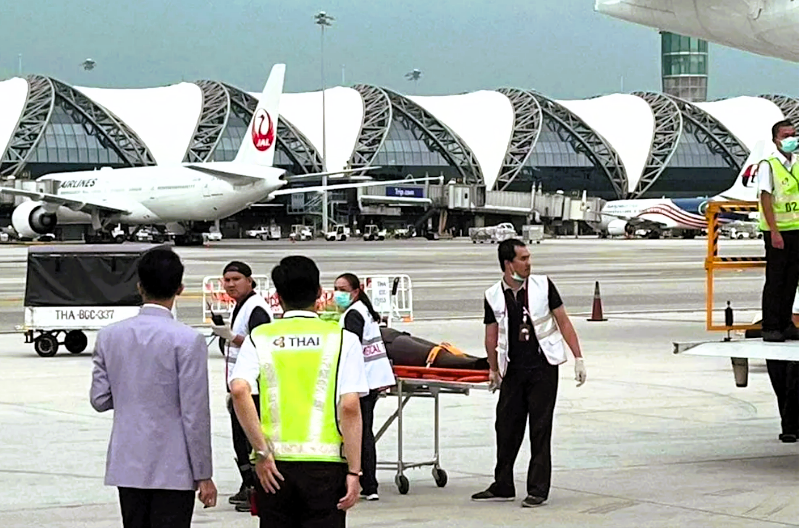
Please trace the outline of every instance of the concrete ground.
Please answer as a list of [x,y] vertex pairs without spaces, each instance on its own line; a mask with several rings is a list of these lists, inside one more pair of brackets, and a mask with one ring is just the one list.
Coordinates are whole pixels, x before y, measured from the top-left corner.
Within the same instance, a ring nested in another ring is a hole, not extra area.
[[[459,528],[537,526],[681,527],[696,526],[759,527],[798,525],[798,445],[778,442],[779,416],[764,364],[753,362],[748,388],[736,388],[728,359],[673,355],[671,342],[715,338],[705,332],[701,313],[620,314],[604,322],[587,322],[584,317],[573,316],[586,357],[589,381],[578,389],[573,381],[572,361],[563,366],[553,437],[553,479],[549,502],[536,509],[521,509],[529,450],[524,444],[517,463],[517,499],[514,503],[475,504],[469,496],[490,484],[494,461],[493,411],[497,396],[484,391],[442,397],[442,466],[450,476],[445,488],[436,488],[429,469],[409,470],[410,493],[399,495],[391,471],[379,471],[381,501],[357,505],[348,516],[349,527]],[[92,368],[90,354],[71,356],[63,352],[50,359],[39,358],[18,334],[0,335],[0,527],[9,528],[37,526],[103,528],[121,525],[115,490],[103,486],[105,453],[113,415],[95,413],[87,402]],[[194,526],[257,527],[256,519],[233,510],[226,498],[239,489],[224,401],[223,358],[213,346],[210,354],[215,481],[221,493],[217,508],[196,508]],[[471,354],[482,355],[482,326],[478,319],[417,321],[403,328],[434,341],[449,340]],[[432,413],[430,400],[414,400],[406,410],[405,460],[428,459],[432,453]],[[380,460],[396,460],[394,427],[378,445]],[[394,400],[379,400],[377,423],[392,412]]]

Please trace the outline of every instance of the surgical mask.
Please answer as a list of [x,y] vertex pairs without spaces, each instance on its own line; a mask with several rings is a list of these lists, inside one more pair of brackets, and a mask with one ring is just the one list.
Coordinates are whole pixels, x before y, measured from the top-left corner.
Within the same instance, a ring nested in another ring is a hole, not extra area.
[[525,282],[525,278],[524,278],[519,275],[514,271],[512,274],[512,279],[520,283]]
[[334,291],[334,300],[337,306],[343,309],[347,308],[351,303],[350,292],[338,291]]
[[788,137],[781,140],[781,150],[786,153],[792,153],[798,150],[798,137]]

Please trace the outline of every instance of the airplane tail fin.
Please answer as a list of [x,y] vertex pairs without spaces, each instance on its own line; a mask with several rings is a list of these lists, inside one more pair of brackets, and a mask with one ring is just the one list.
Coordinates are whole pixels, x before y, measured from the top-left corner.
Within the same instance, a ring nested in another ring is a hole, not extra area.
[[727,200],[740,201],[758,201],[757,184],[757,169],[759,162],[763,160],[767,155],[768,142],[764,140],[759,140],[751,151],[742,168],[731,188],[719,194],[719,198]]
[[284,84],[285,64],[275,64],[272,69],[253,116],[234,161],[238,163],[243,163],[268,166],[272,166],[277,142],[277,130],[279,114],[279,104]]

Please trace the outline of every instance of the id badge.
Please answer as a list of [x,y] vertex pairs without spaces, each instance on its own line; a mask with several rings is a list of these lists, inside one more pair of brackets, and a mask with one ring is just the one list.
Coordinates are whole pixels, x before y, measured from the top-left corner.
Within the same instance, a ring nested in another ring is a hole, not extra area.
[[528,324],[524,324],[520,326],[519,335],[519,342],[529,342],[530,340],[531,329]]

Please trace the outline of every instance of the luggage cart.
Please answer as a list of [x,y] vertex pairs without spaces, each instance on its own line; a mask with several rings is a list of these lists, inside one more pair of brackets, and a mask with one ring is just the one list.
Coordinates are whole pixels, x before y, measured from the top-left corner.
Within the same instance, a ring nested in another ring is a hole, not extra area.
[[[397,462],[377,462],[377,469],[396,471],[394,481],[400,493],[404,495],[408,493],[410,486],[408,478],[404,474],[407,469],[431,466],[434,480],[438,487],[445,487],[448,479],[447,473],[440,467],[440,419],[439,396],[443,394],[469,395],[470,390],[488,390],[488,371],[477,370],[451,369],[393,366],[397,383],[384,395],[397,397],[397,409],[386,420],[375,436],[376,444],[393,423],[397,421]],[[423,398],[434,399],[434,454],[431,460],[419,462],[405,462],[403,454],[403,411],[411,398]]]

